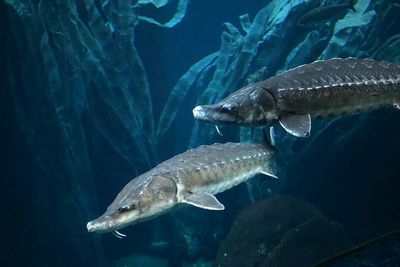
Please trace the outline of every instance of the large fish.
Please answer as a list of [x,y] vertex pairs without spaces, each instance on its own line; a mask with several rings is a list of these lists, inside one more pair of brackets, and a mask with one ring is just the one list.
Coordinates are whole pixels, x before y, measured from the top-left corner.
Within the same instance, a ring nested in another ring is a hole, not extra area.
[[220,203],[214,195],[229,189],[260,173],[276,177],[275,156],[276,152],[275,148],[268,144],[252,144],[232,143],[207,145],[189,150],[170,159],[134,179],[125,186],[103,215],[87,224],[88,232],[113,232],[119,237],[124,236],[116,230],[127,226],[156,217],[185,204],[193,205],[200,208],[212,210],[223,210],[224,206]]
[[335,19],[339,19],[343,17],[350,8],[355,12],[354,5],[354,1],[350,1],[345,4],[334,4],[330,5],[320,6],[309,11],[302,16],[298,22],[298,26],[307,26],[329,21]]
[[363,112],[391,105],[399,109],[400,101],[400,65],[384,61],[376,61],[369,59],[362,59],[350,58],[344,59],[334,58],[336,59],[323,60],[300,66],[260,82],[249,85],[233,93],[218,103],[211,105],[198,106],[193,109],[193,114],[196,119],[217,124],[227,123],[253,127],[258,126],[270,126],[279,121],[286,131],[296,136],[303,137],[309,136],[311,129],[311,117],[322,118]]

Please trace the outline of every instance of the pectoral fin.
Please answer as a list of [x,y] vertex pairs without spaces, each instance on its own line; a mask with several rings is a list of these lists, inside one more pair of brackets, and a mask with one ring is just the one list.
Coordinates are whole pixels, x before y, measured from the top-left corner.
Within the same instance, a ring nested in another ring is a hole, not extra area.
[[206,193],[197,193],[193,194],[188,194],[184,196],[182,202],[185,203],[201,208],[211,210],[223,210],[225,209],[224,205],[219,202],[216,197],[210,194]]
[[307,137],[310,135],[311,127],[311,119],[310,114],[301,115],[291,114],[286,114],[281,117],[279,121],[282,127],[289,133],[297,137]]

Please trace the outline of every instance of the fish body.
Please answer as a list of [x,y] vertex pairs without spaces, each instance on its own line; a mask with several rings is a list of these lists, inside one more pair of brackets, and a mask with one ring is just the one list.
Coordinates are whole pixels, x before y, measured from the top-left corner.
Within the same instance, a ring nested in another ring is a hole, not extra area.
[[188,204],[205,209],[216,210],[221,210],[225,207],[216,199],[214,195],[229,189],[259,173],[266,174],[275,177],[275,148],[267,144],[250,144],[232,143],[206,145],[191,149],[168,160],[134,179],[125,186],[103,215],[87,224],[88,232],[111,232],[135,223],[151,219],[170,211],[184,204]]
[[197,119],[217,124],[224,123],[229,123],[252,127],[270,125],[279,122],[290,133],[296,136],[304,137],[310,135],[311,125],[311,117],[320,118],[325,118],[368,111],[391,105],[398,108],[400,101],[400,66],[386,61],[376,61],[369,59],[348,58],[344,59],[334,58],[336,59],[323,60],[300,66],[282,73],[260,82],[249,85],[233,93],[215,105],[198,106],[194,108],[193,115]]
[[354,12],[353,1],[350,2],[346,4],[340,4],[332,5],[320,6],[311,10],[307,12],[302,16],[298,22],[299,27],[300,26],[305,26],[328,21],[334,19],[339,19],[343,17],[347,11],[347,10],[352,9]]

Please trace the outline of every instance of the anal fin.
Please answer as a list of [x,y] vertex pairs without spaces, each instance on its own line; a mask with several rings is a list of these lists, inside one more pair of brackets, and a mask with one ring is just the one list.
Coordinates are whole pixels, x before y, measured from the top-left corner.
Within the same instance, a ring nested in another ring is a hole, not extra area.
[[297,137],[307,137],[310,135],[311,127],[311,118],[310,114],[301,115],[293,114],[284,114],[286,115],[282,115],[279,121],[282,127],[289,133]]

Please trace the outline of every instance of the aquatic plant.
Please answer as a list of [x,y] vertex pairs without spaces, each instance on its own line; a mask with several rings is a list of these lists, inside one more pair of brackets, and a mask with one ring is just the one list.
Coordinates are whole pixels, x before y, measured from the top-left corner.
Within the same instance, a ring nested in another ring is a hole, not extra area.
[[277,195],[259,201],[244,208],[238,215],[216,255],[215,266],[283,266],[311,266],[327,256],[334,255],[349,245],[342,226],[330,221],[311,204],[291,196]]
[[[84,226],[88,218],[93,218],[97,203],[94,185],[92,162],[94,157],[101,149],[105,141],[117,153],[130,164],[133,173],[139,173],[153,165],[152,156],[152,145],[154,138],[154,124],[150,91],[146,73],[134,43],[135,29],[140,20],[171,28],[180,21],[185,13],[188,1],[184,0],[180,1],[176,13],[170,21],[162,25],[151,18],[139,15],[142,5],[152,4],[158,7],[166,5],[171,1],[140,1],[133,5],[128,1],[71,1],[49,1],[9,0],[5,2],[15,10],[10,14],[12,35],[15,40],[16,48],[10,51],[9,60],[10,71],[9,82],[19,122],[34,155],[43,172],[43,178],[52,188],[58,208],[51,215],[60,219],[61,227],[66,229],[72,246],[86,265],[102,258],[101,248],[95,237],[86,236]],[[81,236],[79,240],[74,237]]]
[[[388,1],[358,1],[355,6],[356,12],[349,11],[345,17],[334,23],[325,23],[312,28],[300,27],[297,23],[305,12],[318,6],[320,1],[281,0],[268,2],[252,19],[248,14],[240,15],[240,26],[225,22],[219,50],[207,55],[192,65],[169,91],[169,96],[159,118],[154,117],[151,96],[152,92],[144,66],[135,44],[135,30],[140,23],[151,23],[161,27],[172,28],[180,22],[186,14],[189,1],[151,0],[128,1],[124,0],[63,0],[47,1],[25,0],[4,0],[10,8],[10,47],[8,62],[8,82],[19,124],[42,172],[42,179],[53,194],[49,196],[44,189],[37,189],[41,199],[51,199],[57,207],[51,210],[51,217],[60,222],[60,228],[65,230],[70,245],[83,263],[103,260],[101,245],[97,237],[86,234],[83,225],[97,214],[98,198],[96,188],[98,181],[94,174],[106,170],[94,170],[93,165],[103,153],[113,151],[126,165],[125,170],[132,177],[154,166],[159,160],[158,151],[169,133],[176,131],[172,126],[186,103],[184,99],[191,91],[196,91],[198,104],[209,104],[217,101],[244,85],[261,80],[289,68],[318,59],[353,56],[374,58],[400,62],[400,36],[397,32],[399,18],[387,20],[397,9]],[[299,157],[313,149],[310,144],[324,137],[326,128],[339,128],[350,122],[345,119],[316,124],[307,145],[299,145],[300,141],[277,130],[277,145],[286,157],[282,166],[295,166]],[[204,143],[212,143],[216,138],[216,132],[213,126],[195,121],[186,147],[194,147]],[[170,19],[163,23],[154,18],[143,16],[142,8],[151,5],[158,8],[176,4],[176,8]],[[239,129],[233,134],[242,141],[263,138],[260,129]],[[345,142],[362,127],[361,119],[344,136],[334,139],[330,146]],[[256,200],[265,193],[255,187],[249,187],[251,199]],[[37,210],[45,209],[38,204]],[[273,188],[278,190],[282,183]],[[280,177],[285,178],[284,172]]]

